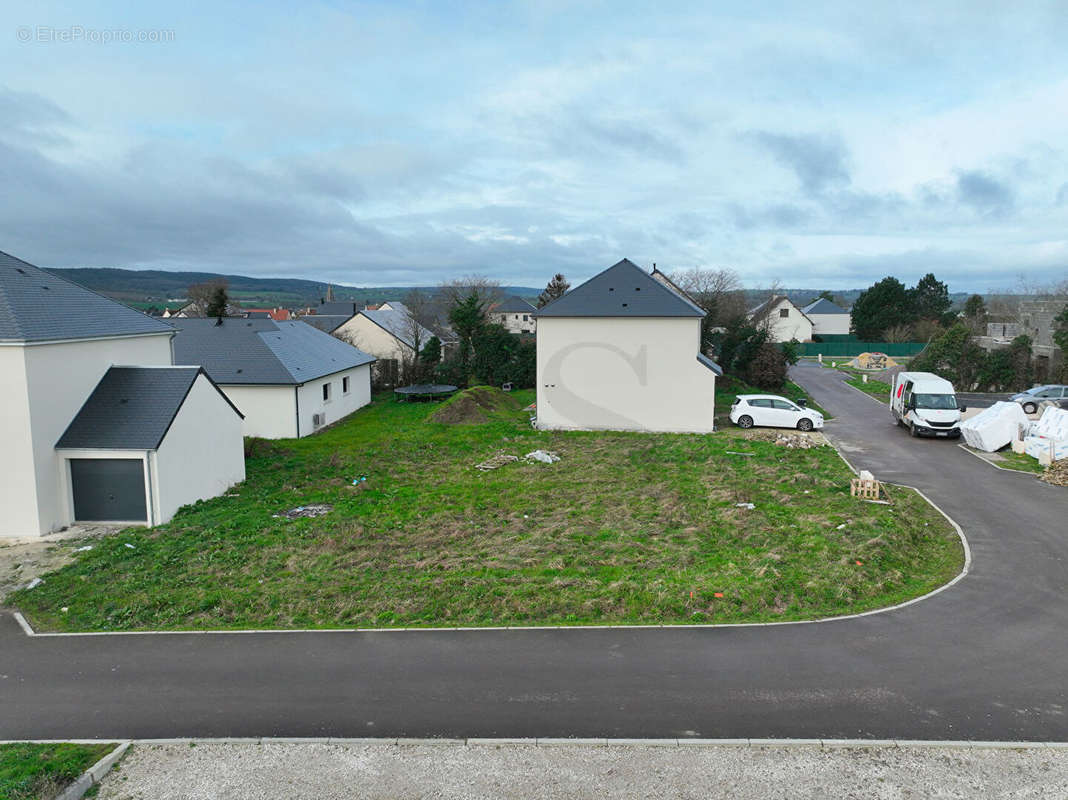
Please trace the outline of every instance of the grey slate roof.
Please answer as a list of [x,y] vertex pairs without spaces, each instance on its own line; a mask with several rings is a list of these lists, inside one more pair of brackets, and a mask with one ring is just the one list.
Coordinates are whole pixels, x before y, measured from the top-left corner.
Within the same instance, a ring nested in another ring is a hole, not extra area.
[[528,314],[537,311],[535,307],[527,301],[516,295],[511,295],[500,302],[495,304],[490,308],[489,313],[515,313]]
[[627,259],[617,263],[537,311],[536,315],[539,319],[545,317],[705,317],[705,312],[701,307],[662,283]]
[[724,373],[722,367],[704,354],[698,353],[697,356],[697,360],[702,364],[714,372],[718,376],[722,376]]
[[300,321],[253,320],[236,318],[224,318],[220,326],[215,319],[177,319],[175,325],[179,331],[174,340],[174,359],[176,363],[203,366],[210,377],[218,384],[237,384],[296,385],[344,370],[371,363],[375,358],[336,338]]
[[315,308],[317,315],[324,315],[329,316],[340,315],[344,315],[348,318],[354,315],[359,310],[357,302],[352,301],[332,301],[322,303]]
[[[412,332],[412,321],[407,311],[389,310],[364,310],[358,313],[366,317],[410,347],[414,347]],[[434,334],[423,326],[418,326],[421,344],[425,344]]]
[[830,301],[825,298],[820,298],[801,309],[806,315],[819,314],[847,314],[849,312]]
[[6,253],[0,252],[0,341],[33,342],[96,338],[119,335],[154,334],[174,333],[170,325],[45,271]]
[[349,320],[352,316],[338,315],[330,315],[314,314],[301,316],[300,320],[326,333],[331,333],[336,329]]
[[[205,373],[198,367],[110,367],[55,446],[61,449],[110,449],[153,450],[159,447],[198,376]],[[233,409],[232,403],[219,391],[221,395]]]

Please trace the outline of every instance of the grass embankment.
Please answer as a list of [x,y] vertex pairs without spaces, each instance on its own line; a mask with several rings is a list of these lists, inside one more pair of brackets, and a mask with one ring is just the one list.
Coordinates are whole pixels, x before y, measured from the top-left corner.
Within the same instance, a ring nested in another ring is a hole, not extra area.
[[782,390],[778,392],[771,392],[751,386],[741,380],[728,376],[717,377],[715,406],[717,419],[724,424],[729,425],[726,421],[735,396],[742,394],[777,394],[795,401],[802,398],[806,399],[808,407],[820,412],[826,420],[834,417],[811,399],[805,389],[791,381],[786,381]]
[[[832,448],[788,449],[730,428],[712,436],[534,431],[521,408],[534,394],[522,391],[481,411],[482,424],[444,424],[427,421],[436,406],[381,399],[326,432],[306,439],[256,443],[247,461],[247,480],[227,496],[199,503],[154,530],[132,529],[102,540],[36,588],[8,598],[37,626],[49,630],[96,630],[728,622],[816,618],[886,606],[931,590],[955,575],[963,562],[960,542],[943,517],[911,491],[892,489],[893,506],[862,503],[848,496],[850,472]],[[325,516],[289,520],[271,515],[314,502],[334,505]],[[522,459],[483,473],[473,466],[502,452]],[[562,460],[550,465],[521,460],[535,448],[556,451]]]
[[26,743],[0,744],[0,800],[51,800],[72,783],[87,769],[115,748],[116,744]]
[[1046,467],[1039,464],[1038,460],[1026,454],[1016,453],[1009,449],[1005,449],[994,454],[994,462],[1000,467],[1041,475],[1045,472]]
[[890,399],[891,388],[890,384],[871,378],[866,383],[859,377],[851,377],[844,382],[883,402],[888,404]]

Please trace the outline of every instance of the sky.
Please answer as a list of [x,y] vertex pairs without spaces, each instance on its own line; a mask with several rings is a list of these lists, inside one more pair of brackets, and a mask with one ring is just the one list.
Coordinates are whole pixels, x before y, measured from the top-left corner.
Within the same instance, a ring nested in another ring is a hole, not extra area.
[[577,282],[624,258],[664,270],[733,267],[748,287],[860,288],[891,274],[910,284],[932,271],[955,291],[988,291],[1064,280],[1068,271],[1068,10],[1064,2],[799,3],[456,2],[306,2],[4,4],[0,24],[0,249],[43,267],[112,266],[306,278],[351,285],[424,285],[475,272],[512,284],[541,286],[558,270]]

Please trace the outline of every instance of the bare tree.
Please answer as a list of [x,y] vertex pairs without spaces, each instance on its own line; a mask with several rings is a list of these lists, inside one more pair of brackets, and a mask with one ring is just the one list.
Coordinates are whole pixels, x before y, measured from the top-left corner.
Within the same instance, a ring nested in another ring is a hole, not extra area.
[[473,293],[477,295],[479,300],[486,308],[503,299],[503,292],[499,281],[483,275],[472,274],[463,277],[442,282],[439,287],[439,293],[442,297],[447,308],[452,308]]
[[693,298],[710,316],[710,323],[715,326],[723,326],[732,320],[742,316],[746,310],[744,295],[740,278],[734,270],[729,268],[709,269],[694,268],[675,272],[670,276],[672,281]]
[[226,295],[228,288],[228,281],[223,278],[216,278],[205,282],[188,286],[187,293],[190,302],[194,304],[197,316],[205,316],[209,307],[215,299],[219,297],[220,290]]
[[912,340],[915,334],[912,326],[908,324],[897,324],[886,329],[883,334],[883,339],[889,343],[893,343],[908,342]]

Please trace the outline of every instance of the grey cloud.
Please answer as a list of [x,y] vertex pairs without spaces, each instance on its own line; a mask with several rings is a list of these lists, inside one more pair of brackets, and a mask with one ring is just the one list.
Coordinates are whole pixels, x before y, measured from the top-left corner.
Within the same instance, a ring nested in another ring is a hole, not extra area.
[[972,170],[959,172],[957,176],[956,192],[958,201],[983,214],[996,215],[1006,213],[1012,209],[1014,202],[1013,192],[1010,187],[986,173]]
[[851,178],[848,163],[849,154],[844,142],[838,136],[813,134],[793,135],[761,131],[752,131],[744,136],[764,148],[781,164],[794,171],[803,189],[807,192],[817,194],[830,187],[849,185]]
[[35,93],[15,91],[0,85],[0,120],[4,121],[0,129],[0,139],[15,144],[55,145],[64,144],[69,140],[55,129],[68,123],[72,120],[67,113],[49,100]]
[[808,222],[813,216],[810,211],[796,204],[784,203],[776,203],[765,206],[749,207],[736,204],[731,204],[728,208],[728,212],[733,223],[738,229],[749,230],[761,228],[774,228],[785,229],[796,228]]

